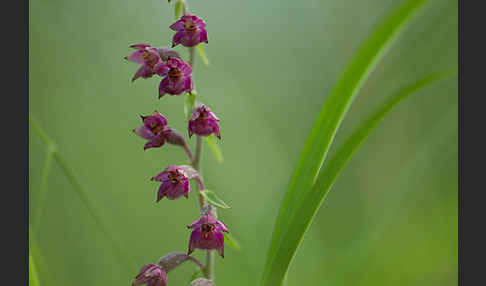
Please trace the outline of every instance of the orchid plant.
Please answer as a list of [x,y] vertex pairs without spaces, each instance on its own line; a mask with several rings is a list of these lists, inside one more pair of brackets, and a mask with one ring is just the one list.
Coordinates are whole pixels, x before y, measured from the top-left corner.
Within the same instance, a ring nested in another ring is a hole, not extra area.
[[[191,285],[214,285],[214,251],[224,258],[224,237],[223,232],[228,232],[226,225],[218,220],[215,206],[209,201],[200,171],[202,137],[215,136],[221,140],[218,116],[205,104],[195,104],[195,100],[190,100],[189,110],[192,114],[188,119],[187,129],[189,138],[196,134],[196,145],[194,155],[182,134],[169,126],[168,121],[164,115],[157,111],[150,115],[141,115],[142,125],[132,131],[147,142],[143,146],[144,150],[170,145],[181,146],[185,151],[192,165],[170,165],[150,180],[161,182],[155,201],[160,202],[164,197],[171,201],[182,197],[189,198],[190,192],[190,179],[196,180],[199,188],[199,196],[200,218],[195,220],[188,227],[191,231],[189,239],[187,253],[181,252],[173,252],[163,257],[155,264],[143,264],[132,285],[163,286],[167,285],[167,273],[182,263],[189,260],[197,264],[204,276],[191,282]],[[185,93],[194,99],[196,93],[192,76],[192,68],[194,64],[194,50],[197,45],[208,42],[208,36],[205,22],[197,16],[189,13],[185,1],[179,1],[176,5],[176,11],[182,6],[183,16],[169,27],[175,32],[172,41],[172,47],[155,47],[146,43],[141,43],[130,45],[135,51],[124,58],[129,61],[141,64],[133,77],[132,82],[140,78],[146,79],[155,76],[161,76],[159,87],[158,99],[162,99],[166,95],[179,96]],[[197,249],[205,250],[207,257],[205,265],[190,255]],[[179,44],[189,49],[189,58],[186,62],[173,48]]]

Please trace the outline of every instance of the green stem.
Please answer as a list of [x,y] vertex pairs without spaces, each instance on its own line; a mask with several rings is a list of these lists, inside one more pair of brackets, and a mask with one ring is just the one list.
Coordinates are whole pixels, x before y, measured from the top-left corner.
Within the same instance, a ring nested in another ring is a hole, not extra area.
[[110,241],[126,270],[130,272],[134,269],[132,261],[124,252],[109,230],[108,226],[96,212],[93,204],[89,199],[87,194],[76,177],[73,170],[68,166],[63,158],[56,148],[54,143],[31,115],[29,115],[29,121],[33,129],[52,152],[54,158],[72,186],[91,216],[95,221],[96,224],[104,234]]
[[[202,144],[203,144],[201,136],[196,136],[196,149],[194,157],[192,164],[193,168],[199,173],[199,177],[201,181],[203,181],[202,176],[201,162],[202,158]],[[205,273],[204,274],[206,278],[214,281],[214,250],[207,250]],[[194,64],[195,48],[190,46],[189,51],[189,64],[193,70],[194,68]],[[206,203],[207,203],[205,197],[199,192],[199,202],[200,210],[202,210]],[[187,5],[187,1],[184,1],[184,14],[189,14]],[[203,191],[202,186],[200,183],[200,190]]]

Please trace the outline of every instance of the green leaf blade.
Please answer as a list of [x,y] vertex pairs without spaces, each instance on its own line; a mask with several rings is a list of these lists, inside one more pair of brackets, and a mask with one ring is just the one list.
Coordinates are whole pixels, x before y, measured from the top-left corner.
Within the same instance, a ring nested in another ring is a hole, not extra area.
[[184,113],[187,120],[189,120],[194,110],[196,100],[196,96],[195,92],[191,92],[193,93],[188,93],[186,96],[184,106]]
[[227,209],[232,208],[228,205],[221,199],[212,191],[208,190],[202,190],[204,191],[200,191],[200,192],[208,202],[214,206],[224,209]]
[[225,239],[225,243],[232,248],[238,251],[242,250],[241,249],[241,246],[239,242],[231,235],[229,233],[223,232],[224,237]]
[[201,43],[197,45],[196,49],[198,54],[200,58],[204,64],[205,66],[209,66],[210,64],[207,56],[204,50],[203,43]]
[[218,161],[216,162],[222,163],[224,160],[222,152],[215,138],[214,134],[210,134],[210,135],[206,137],[206,141],[215,158]]
[[176,2],[174,7],[175,11],[174,16],[174,20],[179,20],[183,14],[185,5],[184,1],[180,0]]
[[263,285],[280,285],[287,270],[281,273],[281,269],[277,271],[278,267],[273,265],[275,260],[276,251],[284,238],[284,234],[289,227],[287,223],[293,216],[293,212],[301,206],[306,195],[310,191],[318,172],[322,165],[337,131],[345,115],[361,86],[367,78],[370,72],[385,53],[390,45],[397,36],[399,31],[403,30],[420,8],[426,4],[428,0],[410,0],[394,11],[380,24],[372,35],[368,37],[339,80],[325,103],[317,119],[305,144],[291,178],[288,189],[280,209],[274,229],[264,272]]

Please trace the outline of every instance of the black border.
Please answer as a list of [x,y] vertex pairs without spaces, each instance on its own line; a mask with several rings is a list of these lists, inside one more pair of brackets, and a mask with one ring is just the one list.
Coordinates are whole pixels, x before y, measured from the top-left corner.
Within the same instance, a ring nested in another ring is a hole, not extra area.
[[2,34],[2,67],[1,90],[2,102],[0,116],[2,123],[2,161],[3,165],[2,180],[2,206],[0,210],[0,216],[2,220],[2,261],[5,266],[3,267],[2,284],[21,284],[28,285],[28,234],[29,202],[28,189],[29,159],[28,155],[29,147],[28,99],[29,95],[28,83],[29,57],[29,0],[3,2],[1,11],[0,24]]
[[[3,275],[4,283],[19,283],[19,278],[23,276],[26,285],[28,281],[28,183],[29,165],[28,148],[29,132],[28,117],[29,79],[28,75],[29,65],[29,0],[4,2],[3,14],[1,18],[3,59],[2,80],[3,111],[0,115],[3,120],[3,157],[4,161],[3,184],[3,207],[0,213],[3,219],[3,238],[8,239],[4,246],[4,256],[2,260],[7,263],[8,274]],[[484,195],[486,191],[482,179],[484,156],[478,153],[486,144],[478,135],[482,135],[485,121],[482,115],[486,113],[486,106],[472,101],[486,97],[485,90],[481,85],[484,81],[484,55],[486,50],[481,42],[484,37],[484,8],[471,6],[481,1],[458,0],[459,24],[459,64],[459,89],[458,104],[459,108],[458,159],[458,285],[480,285],[483,280],[486,236],[481,233],[485,225],[483,221],[486,200],[480,200],[479,195]],[[465,44],[465,39],[470,39],[469,43]],[[469,133],[469,139],[464,135]],[[19,267],[22,263],[26,267]],[[465,5],[467,1],[467,12]]]
[[482,1],[476,1],[460,0],[459,5],[459,79],[458,83],[459,89],[458,103],[459,107],[459,141],[458,180],[459,184],[458,193],[458,275],[459,285],[486,285],[485,279],[486,241],[484,217],[486,212],[485,202],[486,187],[483,180],[486,157],[483,151],[486,145],[484,137],[484,128],[486,109],[486,105],[479,102],[486,97],[484,73],[486,44],[484,42],[484,35],[485,19]]

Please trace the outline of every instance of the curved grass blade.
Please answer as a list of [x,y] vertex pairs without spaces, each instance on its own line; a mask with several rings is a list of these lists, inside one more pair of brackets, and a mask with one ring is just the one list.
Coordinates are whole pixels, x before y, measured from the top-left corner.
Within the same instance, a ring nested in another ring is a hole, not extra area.
[[39,193],[39,202],[34,213],[35,222],[33,225],[33,231],[36,233],[40,225],[40,221],[45,201],[47,189],[48,178],[51,170],[53,157],[54,157],[55,149],[52,147],[48,146],[44,166],[42,172],[41,179],[41,183]]
[[45,144],[50,148],[52,148],[54,158],[79,197],[91,216],[95,221],[96,224],[104,234],[110,241],[117,254],[127,271],[131,272],[135,269],[133,261],[125,254],[120,246],[111,233],[108,226],[101,218],[95,210],[94,206],[88,197],[87,193],[84,190],[74,174],[74,172],[66,163],[55,147],[56,146],[44,130],[40,126],[34,118],[29,114],[29,121],[34,130]]
[[439,80],[444,78],[452,73],[440,73],[430,75],[405,87],[389,98],[374,111],[356,130],[344,143],[338,150],[334,156],[323,166],[315,183],[309,194],[305,197],[303,203],[297,210],[292,220],[289,224],[290,231],[283,233],[285,237],[285,243],[280,244],[275,257],[279,263],[278,274],[284,276],[300,244],[305,233],[324,200],[328,192],[344,167],[352,156],[367,137],[375,128],[382,119],[398,104],[412,94],[425,87]]
[[210,149],[218,162],[221,163],[224,161],[223,155],[218,143],[215,139],[215,138],[214,134],[212,134],[206,137],[206,141]]
[[263,285],[280,285],[282,277],[277,277],[285,273],[274,272],[278,267],[274,265],[276,250],[284,239],[282,235],[288,227],[287,223],[295,209],[301,205],[303,199],[310,190],[325,158],[336,133],[346,113],[360,88],[377,63],[382,57],[399,34],[429,0],[409,0],[391,13],[387,17],[367,39],[357,53],[337,83],[324,105],[306,141],[289,183],[288,189],[281,206],[270,245],[263,277]]
[[29,248],[29,286],[40,286],[39,276],[38,273],[37,269],[36,264],[32,255],[30,247]]
[[29,224],[29,285],[40,285],[42,284],[49,285],[53,284],[51,278],[50,274],[48,272],[47,266],[39,248],[36,242],[33,238],[33,233]]

